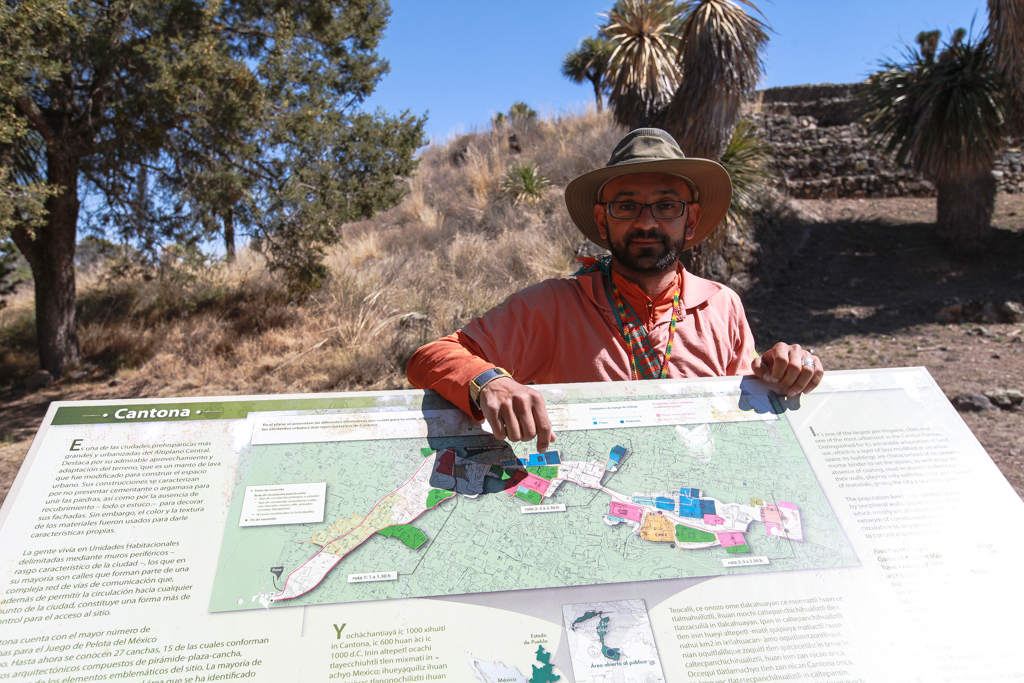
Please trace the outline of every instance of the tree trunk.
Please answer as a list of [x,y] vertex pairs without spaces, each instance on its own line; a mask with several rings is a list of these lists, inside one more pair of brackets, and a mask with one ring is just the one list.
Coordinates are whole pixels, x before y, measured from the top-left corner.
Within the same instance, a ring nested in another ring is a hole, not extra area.
[[592,84],[595,92],[595,96],[597,111],[599,114],[603,112],[603,99],[600,84],[600,79],[596,80],[592,80]]
[[48,199],[45,204],[48,214],[45,223],[34,230],[34,236],[21,225],[12,230],[11,237],[30,265],[34,277],[37,341],[41,368],[47,370],[55,377],[61,377],[71,365],[77,363],[80,357],[79,341],[77,336],[75,268],[74,263],[79,205],[77,194],[78,168],[75,162],[50,154],[48,158],[48,182],[62,187],[61,193]]
[[996,186],[990,167],[969,175],[962,175],[935,181],[937,192],[937,232],[939,237],[957,252],[974,252],[982,249],[991,232],[991,221],[994,209]]
[[227,209],[222,218],[223,222],[225,250],[226,256],[226,261],[229,263],[234,262],[236,253],[235,246],[235,234],[233,214],[233,209]]

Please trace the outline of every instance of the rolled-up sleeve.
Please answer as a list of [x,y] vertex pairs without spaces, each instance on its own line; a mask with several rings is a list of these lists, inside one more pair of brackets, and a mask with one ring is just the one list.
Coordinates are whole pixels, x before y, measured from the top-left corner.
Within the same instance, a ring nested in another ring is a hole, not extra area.
[[473,319],[461,330],[422,347],[413,355],[407,367],[407,376],[411,384],[417,388],[434,390],[479,421],[483,415],[470,404],[468,391],[470,381],[484,371],[499,366],[509,372],[516,381],[525,384],[537,381],[552,363],[552,345],[556,344],[554,323],[558,315],[557,298],[552,295],[550,283],[545,282],[527,288],[510,296],[482,316]]
[[470,381],[479,374],[496,366],[484,358],[481,348],[460,330],[452,334],[420,347],[411,358],[407,367],[407,378],[415,388],[434,390],[477,420],[482,420],[482,414],[471,405],[468,391]]

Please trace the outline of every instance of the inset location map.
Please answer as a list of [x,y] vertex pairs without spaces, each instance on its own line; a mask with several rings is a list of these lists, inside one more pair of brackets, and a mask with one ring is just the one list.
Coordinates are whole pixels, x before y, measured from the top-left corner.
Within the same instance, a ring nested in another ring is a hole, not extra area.
[[[547,454],[533,453],[527,445],[496,441],[455,409],[428,410],[383,398],[380,406],[358,410],[250,414],[252,436],[242,447],[210,605],[214,611],[462,594],[760,572],[856,566],[857,561],[777,401],[767,394],[715,393],[689,385],[635,383],[634,396],[610,395],[606,384],[546,387],[557,439]],[[326,508],[323,523],[240,526],[245,487],[317,483],[326,483]]]
[[664,683],[664,677],[654,635],[644,601],[640,599],[620,601],[563,605],[564,625],[576,683]]

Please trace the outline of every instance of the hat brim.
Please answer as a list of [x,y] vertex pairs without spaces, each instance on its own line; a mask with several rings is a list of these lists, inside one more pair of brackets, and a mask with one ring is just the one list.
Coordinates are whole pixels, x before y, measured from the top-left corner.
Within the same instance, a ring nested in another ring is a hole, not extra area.
[[706,239],[717,227],[726,215],[731,201],[732,187],[728,172],[719,163],[706,159],[686,158],[684,159],[640,160],[605,167],[582,175],[570,182],[565,191],[565,202],[570,215],[577,228],[591,241],[607,250],[611,245],[602,237],[594,217],[594,207],[598,199],[598,192],[603,185],[610,180],[624,175],[640,173],[663,173],[686,177],[698,188],[697,203],[700,207],[700,217],[695,227],[695,235],[683,245],[685,251]]

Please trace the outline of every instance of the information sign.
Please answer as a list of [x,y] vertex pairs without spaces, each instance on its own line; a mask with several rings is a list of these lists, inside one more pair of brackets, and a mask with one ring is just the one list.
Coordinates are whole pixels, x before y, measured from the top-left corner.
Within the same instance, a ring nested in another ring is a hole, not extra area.
[[231,680],[397,682],[418,681],[544,682],[565,681],[992,681],[1017,676],[1024,593],[1016,588],[1024,551],[1016,540],[1024,506],[924,368],[829,373],[815,393],[787,400],[751,377],[541,386],[558,438],[546,453],[499,440],[435,394],[412,391],[285,396],[53,403],[0,513],[0,680],[72,683],[109,680],[196,683]]

